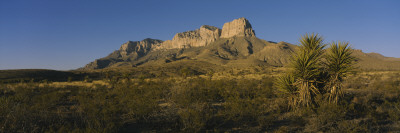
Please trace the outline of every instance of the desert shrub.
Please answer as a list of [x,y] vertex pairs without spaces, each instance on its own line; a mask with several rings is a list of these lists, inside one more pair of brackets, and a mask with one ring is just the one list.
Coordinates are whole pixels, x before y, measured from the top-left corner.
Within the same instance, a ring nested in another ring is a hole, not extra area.
[[320,104],[320,106],[316,109],[316,113],[311,115],[308,119],[308,123],[305,127],[305,132],[316,132],[320,131],[324,132],[333,131],[337,130],[338,126],[339,123],[344,120],[346,111],[346,108],[342,106],[330,103],[323,103],[325,104]]
[[1,131],[6,132],[43,132],[49,130],[52,128],[58,128],[65,123],[68,124],[74,123],[64,118],[68,117],[63,113],[63,107],[59,105],[63,105],[63,99],[68,94],[59,88],[51,88],[47,87],[41,88],[37,87],[36,85],[30,84],[30,86],[20,86],[13,89],[13,93],[10,95],[0,97],[0,102],[2,103],[0,106],[0,117],[2,118],[0,121]]
[[97,132],[105,132],[116,131],[117,127],[121,125],[118,121],[121,116],[123,110],[123,105],[118,104],[117,96],[110,89],[104,88],[100,88],[96,90],[92,90],[91,88],[84,89],[86,90],[81,90],[74,100],[78,102],[77,110],[76,113],[80,116],[84,123],[84,130],[87,130]]
[[344,81],[343,86],[344,88],[353,89],[366,89],[364,88],[368,87],[368,83],[371,81],[367,78],[363,77],[362,76],[358,74],[353,74],[355,75],[351,75]]
[[400,121],[400,101],[395,102],[391,102],[385,101],[385,105],[387,108],[388,116],[391,121],[396,122]]
[[[227,118],[236,122],[240,121],[244,123],[246,123],[246,121],[253,121],[251,120],[255,118],[254,116],[258,116],[262,114],[264,112],[257,112],[261,110],[263,111],[266,110],[264,105],[268,100],[266,97],[268,94],[263,93],[261,87],[257,85],[259,84],[256,82],[254,82],[246,80],[244,81],[239,82],[241,83],[235,83],[233,84],[237,84],[231,88],[226,87],[224,90],[220,91],[221,94],[225,102],[224,105],[224,110],[223,114],[226,115]],[[250,117],[250,120],[246,120],[246,117]]]
[[214,109],[212,106],[212,102],[220,100],[219,99],[218,89],[214,88],[218,85],[213,83],[209,80],[201,78],[196,78],[192,79],[189,79],[179,83],[172,87],[170,93],[169,97],[169,101],[172,105],[172,107],[177,109],[177,114],[179,115],[180,121],[182,125],[182,130],[189,131],[199,131],[204,128],[213,115]]
[[150,116],[154,111],[159,110],[159,104],[166,96],[168,92],[169,87],[168,83],[166,83],[161,81],[157,82],[140,80],[138,82],[134,83],[125,83],[128,87],[126,88],[118,86],[114,89],[115,93],[119,93],[119,102],[127,108],[128,113],[124,116],[137,117],[135,118],[130,118],[133,120],[135,119],[140,120],[147,119],[145,118]]
[[188,67],[185,67],[181,69],[180,70],[179,72],[181,76],[185,78],[191,76],[202,74],[202,73],[192,68]]
[[89,76],[90,75],[86,75],[84,78],[85,83],[86,82],[90,82],[89,83],[93,81]]
[[[219,93],[223,87],[230,87],[229,83],[231,83],[232,82],[227,80],[221,81],[211,81],[204,78],[193,78],[195,79],[190,79],[182,83],[177,83],[172,89],[171,87],[171,91],[175,91],[171,97],[187,99],[186,100],[188,101],[183,101],[178,99],[174,100],[175,103],[184,102],[188,102],[188,103],[195,102],[211,102],[218,101],[222,100],[220,95]],[[178,94],[175,97],[174,94]],[[182,103],[182,104],[186,104],[186,103]]]
[[188,106],[181,107],[177,112],[181,121],[182,125],[182,130],[192,132],[198,132],[205,127],[207,123],[211,118],[213,115],[212,110],[213,110],[210,103],[202,102],[204,103],[199,103],[195,102],[197,103],[193,103]]
[[[244,80],[232,81],[221,90],[220,94],[223,98],[224,104],[223,102],[222,107],[219,112],[220,115],[223,116],[224,122],[224,126],[233,127],[237,127],[245,129],[249,127],[260,126],[256,130],[261,130],[267,128],[271,125],[274,118],[272,114],[277,108],[270,107],[271,98],[275,97],[272,87],[272,83],[270,79],[265,79],[261,81],[257,80],[250,80],[242,79]],[[251,130],[254,131],[254,129]]]
[[76,114],[83,122],[81,125],[81,131],[88,132],[117,132],[121,130],[126,123],[136,124],[134,123],[146,123],[148,118],[155,112],[159,110],[159,106],[158,105],[162,98],[165,87],[164,82],[156,83],[149,81],[140,80],[134,81],[127,79],[116,81],[112,88],[102,87],[97,87],[96,89],[90,88],[80,89],[79,94],[72,99],[77,102]]
[[331,128],[329,132],[370,132],[368,128],[368,124],[364,123],[366,122],[362,120],[346,120],[338,122],[337,121],[337,126],[335,128]]
[[[272,86],[272,80],[268,78],[261,80],[248,80],[244,79],[240,80],[229,80],[225,79],[217,80],[211,80],[207,78],[191,78],[183,81],[180,81],[172,87],[168,98],[172,108],[176,108],[180,121],[182,130],[189,131],[199,131],[215,129],[219,127],[246,127],[257,126],[266,127],[271,124],[273,118],[270,114],[271,110],[269,103],[271,99],[276,96],[273,91]],[[279,108],[278,106],[273,109]]]

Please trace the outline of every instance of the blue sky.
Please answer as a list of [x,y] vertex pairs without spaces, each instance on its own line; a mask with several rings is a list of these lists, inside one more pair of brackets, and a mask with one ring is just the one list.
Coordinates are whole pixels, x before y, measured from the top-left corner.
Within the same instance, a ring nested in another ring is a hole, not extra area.
[[361,49],[365,52],[375,52],[392,57],[400,57],[400,0],[337,0],[333,1],[323,0],[262,1],[216,0],[189,1],[167,0],[121,0],[117,1],[103,0],[0,0],[0,69],[18,69],[35,68],[65,70],[76,69],[98,58],[106,56],[113,51],[119,49],[120,45],[129,40],[136,41],[148,38],[167,40],[171,39],[176,33],[196,29],[203,25],[210,25],[222,28],[223,24],[237,18],[244,17],[248,19],[252,25],[257,37],[270,41],[284,41],[298,45],[298,38],[305,33],[319,33],[325,37],[325,42],[338,41],[348,41],[355,49]]

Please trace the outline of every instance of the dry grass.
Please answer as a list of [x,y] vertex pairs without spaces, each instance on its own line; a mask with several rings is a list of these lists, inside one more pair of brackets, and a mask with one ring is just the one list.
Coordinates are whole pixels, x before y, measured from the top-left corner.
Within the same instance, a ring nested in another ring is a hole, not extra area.
[[103,80],[94,80],[96,81],[88,82],[81,81],[65,82],[57,82],[45,83],[41,83],[40,82],[39,87],[49,86],[47,87],[63,88],[67,86],[75,86],[80,87],[93,88],[97,88],[99,86],[105,86],[110,87],[110,84]]

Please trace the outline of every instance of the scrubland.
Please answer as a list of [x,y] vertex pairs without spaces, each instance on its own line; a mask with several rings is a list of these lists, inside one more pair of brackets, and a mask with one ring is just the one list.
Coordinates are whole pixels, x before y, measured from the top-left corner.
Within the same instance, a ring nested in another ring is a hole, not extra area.
[[[360,69],[355,69],[354,64],[358,59],[351,55],[353,51],[347,42],[334,42],[326,49],[321,37],[317,34],[306,34],[300,40],[301,44],[298,50],[294,52],[287,67],[258,66],[242,67],[212,65],[198,61],[181,60],[174,63],[158,66],[133,67],[124,69],[120,68],[63,72],[39,70],[0,71],[0,132],[178,132],[341,132],[400,132],[400,71],[368,71]],[[20,78],[20,82],[15,82]]]
[[360,71],[351,73],[344,81],[344,98],[337,104],[328,103],[323,100],[316,100],[317,106],[292,110],[288,104],[287,94],[277,91],[276,79],[281,73],[282,69],[262,69],[262,67],[255,67],[250,69],[229,69],[218,72],[207,72],[198,74],[189,70],[180,70],[176,76],[158,76],[141,74],[139,75],[116,72],[102,78],[85,77],[84,80],[54,82],[46,80],[38,81],[25,81],[10,83],[1,83],[0,88],[0,132],[320,132],[400,132],[400,71]]

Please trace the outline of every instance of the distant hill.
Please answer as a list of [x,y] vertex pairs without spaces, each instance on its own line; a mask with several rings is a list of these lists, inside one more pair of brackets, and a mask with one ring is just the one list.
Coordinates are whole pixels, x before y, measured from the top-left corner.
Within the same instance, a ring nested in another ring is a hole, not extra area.
[[[240,18],[224,24],[222,29],[212,26],[204,25],[195,30],[178,33],[170,40],[165,41],[147,38],[141,41],[129,41],[123,44],[120,48],[107,56],[96,60],[79,69],[88,70],[121,67],[129,67],[163,65],[182,60],[199,61],[207,64],[226,67],[237,67],[262,66],[271,66],[280,67],[285,66],[288,62],[291,54],[299,46],[284,42],[277,43],[257,38],[255,33],[251,25],[247,19]],[[385,57],[376,53],[364,53],[360,50],[355,50],[354,54],[357,58],[358,63],[357,66],[364,70],[400,70],[400,58]]]
[[364,53],[360,50],[354,50],[353,54],[356,58],[357,56],[357,67],[363,70],[400,70],[400,58],[386,57],[380,54],[376,53]]
[[54,81],[67,81],[68,77],[77,77],[77,74],[73,73],[74,72],[60,71],[53,70],[39,69],[20,69],[16,70],[0,70],[0,82],[11,83],[17,82],[24,81],[24,82],[32,80],[39,81],[43,80]]

